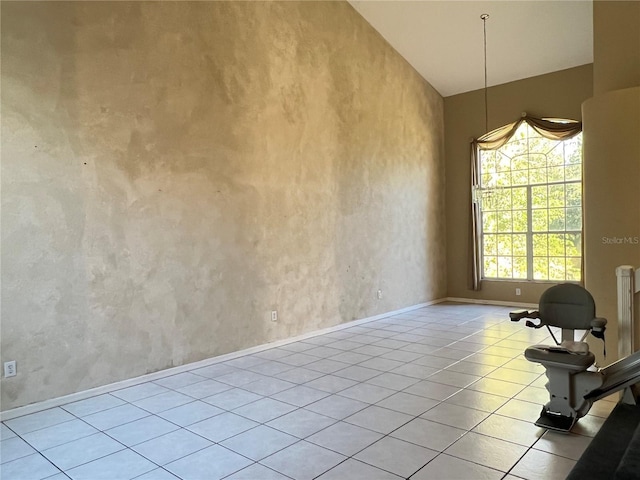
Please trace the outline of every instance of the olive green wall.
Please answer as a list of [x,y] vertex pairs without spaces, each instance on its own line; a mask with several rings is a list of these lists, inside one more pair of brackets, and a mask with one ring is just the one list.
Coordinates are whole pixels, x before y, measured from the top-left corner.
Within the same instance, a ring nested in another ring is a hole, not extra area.
[[[483,281],[481,291],[473,291],[469,287],[470,191],[470,141],[485,133],[484,94],[483,89],[444,98],[445,120],[447,243],[447,260],[448,296],[455,297],[516,302],[537,303],[540,295],[549,285],[548,283],[497,281]],[[592,95],[593,77],[593,66],[591,64],[492,87],[488,90],[489,120],[488,131],[518,120],[523,112],[536,116],[581,119],[581,103]],[[521,288],[521,296],[515,296],[515,288]]]
[[[346,2],[2,2],[2,361],[18,360],[18,376],[2,380],[2,411],[12,408],[446,296],[443,100]],[[272,309],[278,309],[278,322],[269,321]]]

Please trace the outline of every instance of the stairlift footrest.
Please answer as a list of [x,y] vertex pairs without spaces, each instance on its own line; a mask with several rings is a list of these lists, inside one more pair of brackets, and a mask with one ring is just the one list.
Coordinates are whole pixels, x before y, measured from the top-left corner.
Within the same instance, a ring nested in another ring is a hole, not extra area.
[[577,420],[577,417],[572,417],[561,415],[555,415],[550,413],[543,407],[539,418],[534,424],[539,427],[545,428],[564,433],[568,433],[575,424]]

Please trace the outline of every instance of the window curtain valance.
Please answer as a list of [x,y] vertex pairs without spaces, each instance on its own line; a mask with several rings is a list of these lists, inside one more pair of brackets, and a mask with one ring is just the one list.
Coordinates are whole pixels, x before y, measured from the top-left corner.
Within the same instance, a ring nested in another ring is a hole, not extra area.
[[470,146],[471,168],[471,187],[470,246],[469,258],[470,272],[470,290],[481,290],[482,261],[481,248],[481,227],[482,223],[480,200],[478,193],[480,185],[478,155],[480,150],[492,150],[500,148],[510,140],[522,123],[526,123],[542,136],[549,139],[559,141],[570,139],[582,131],[582,122],[566,120],[542,119],[523,114],[522,118],[517,121],[491,131],[472,141]]
[[582,131],[582,123],[577,121],[565,120],[556,120],[536,118],[525,114],[522,118],[517,121],[494,130],[485,134],[471,143],[480,149],[497,149],[504,145],[515,133],[522,123],[526,123],[542,136],[549,139],[559,141],[566,140],[576,135]]

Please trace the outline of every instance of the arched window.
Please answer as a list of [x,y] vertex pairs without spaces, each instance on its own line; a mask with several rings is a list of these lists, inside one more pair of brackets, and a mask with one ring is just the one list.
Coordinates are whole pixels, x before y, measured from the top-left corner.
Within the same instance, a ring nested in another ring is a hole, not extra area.
[[569,121],[533,119],[526,117],[520,121],[487,134],[473,143],[474,155],[474,229],[477,279],[495,279],[551,281],[582,281],[582,137],[580,123]]

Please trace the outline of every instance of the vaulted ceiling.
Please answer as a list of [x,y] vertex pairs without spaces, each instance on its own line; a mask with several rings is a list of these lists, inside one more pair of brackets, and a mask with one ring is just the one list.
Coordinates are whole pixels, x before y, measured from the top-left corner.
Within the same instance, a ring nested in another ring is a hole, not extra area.
[[483,25],[480,15],[487,12],[490,16],[486,23],[487,45],[487,74],[489,86],[496,85],[593,62],[593,16],[591,0],[563,0],[559,1],[539,0],[468,1],[446,0],[350,0],[351,5],[444,97],[485,87],[484,86]]

